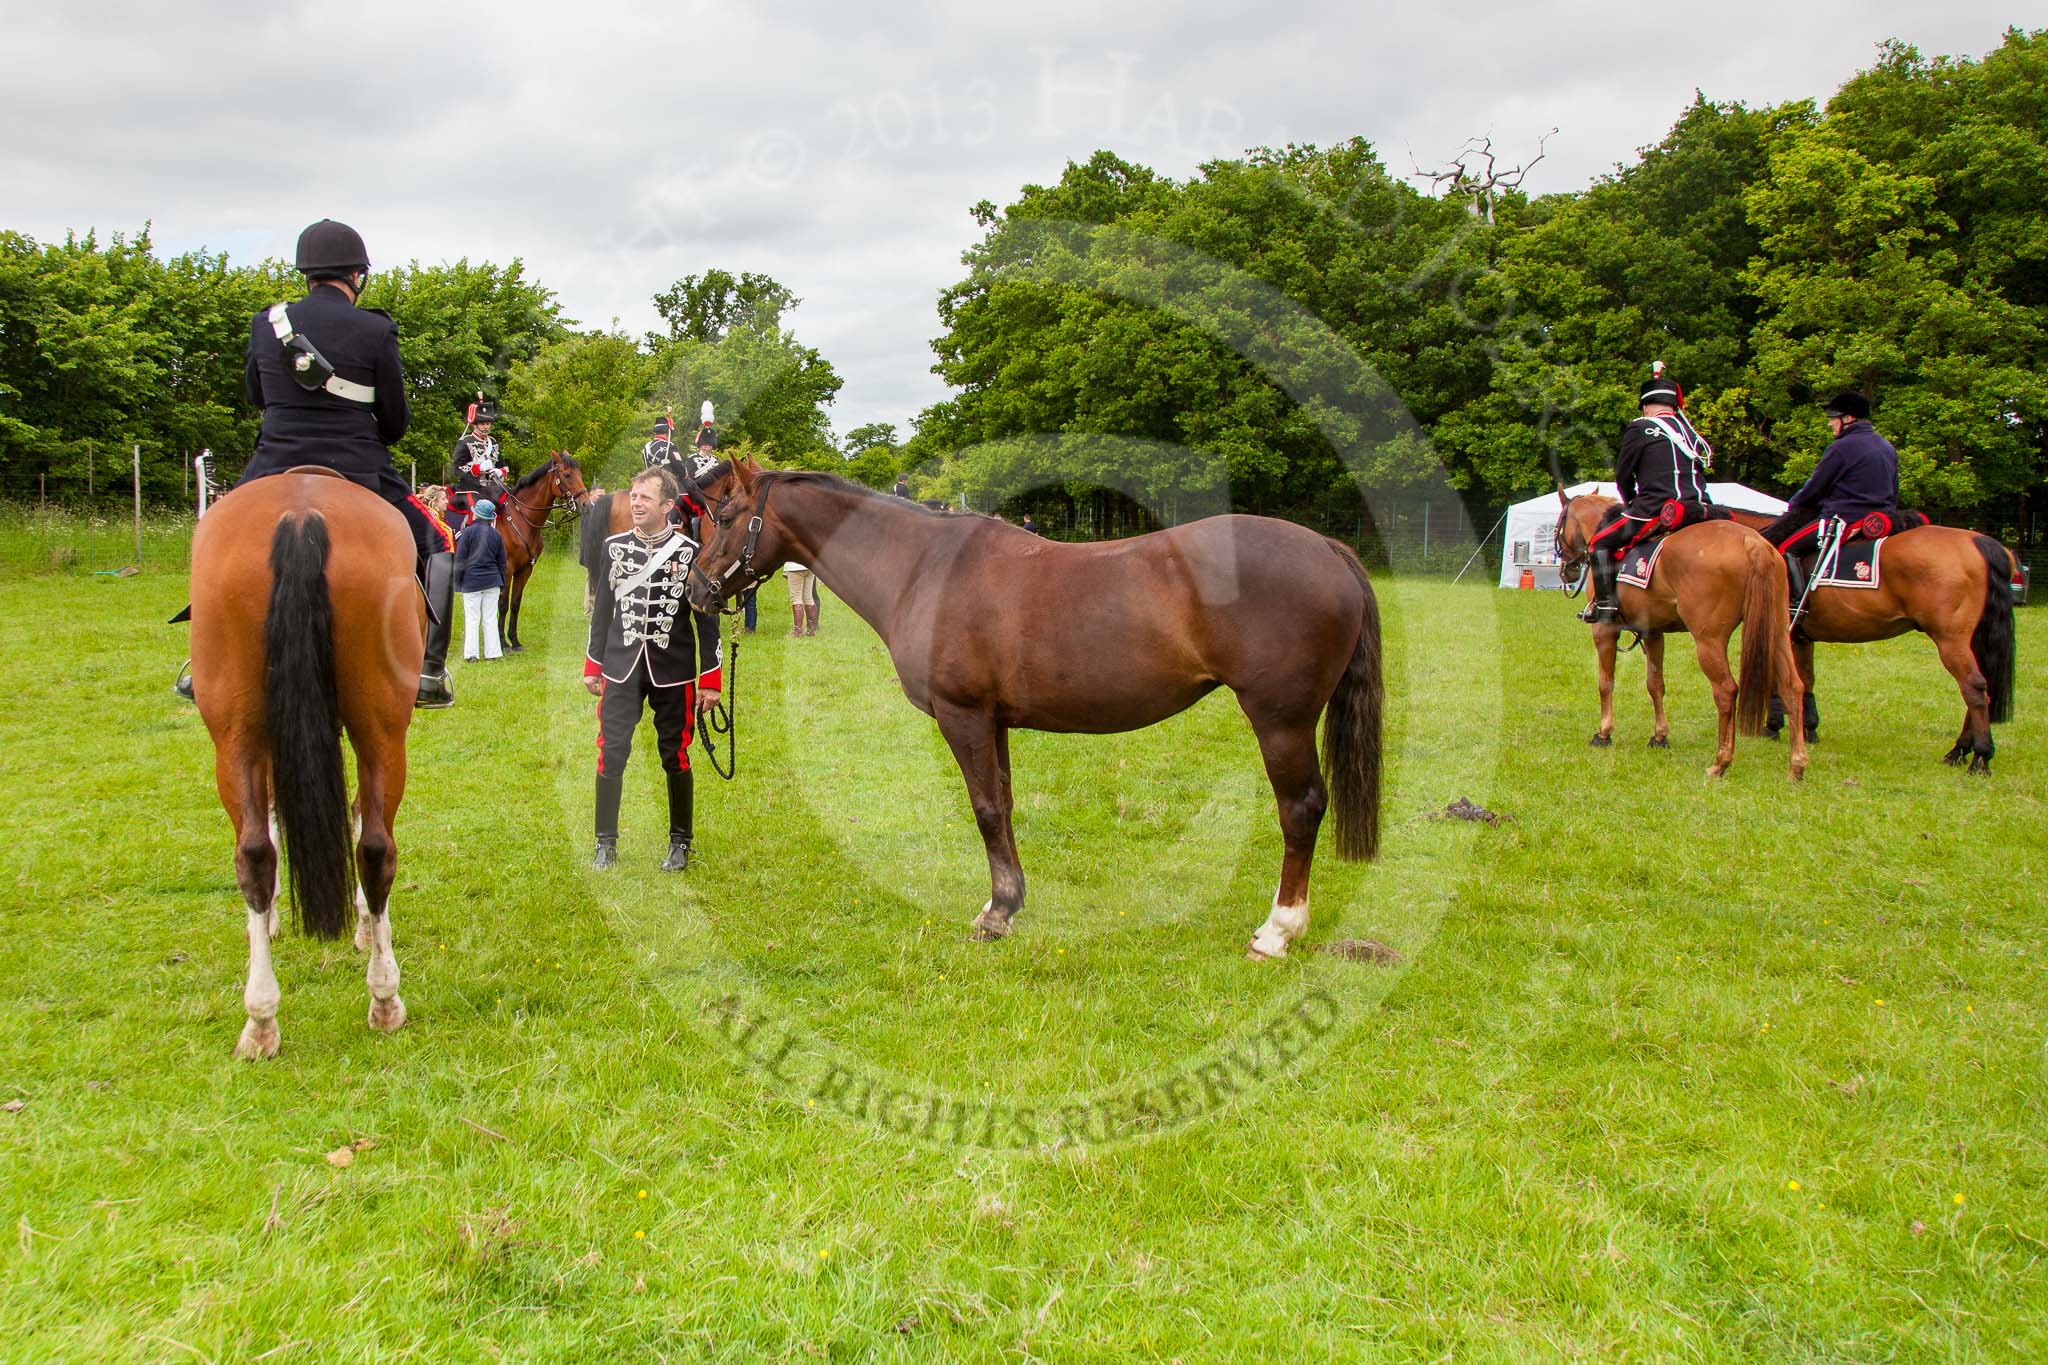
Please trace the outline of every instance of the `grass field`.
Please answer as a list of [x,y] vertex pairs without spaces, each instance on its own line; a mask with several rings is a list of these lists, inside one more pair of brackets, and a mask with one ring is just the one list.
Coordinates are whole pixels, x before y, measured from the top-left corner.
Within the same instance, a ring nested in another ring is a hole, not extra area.
[[[263,1066],[232,1062],[246,949],[204,727],[168,690],[186,632],[160,624],[185,598],[175,574],[0,580],[0,896],[3,904],[0,1111],[0,1357],[11,1359],[1183,1359],[2018,1360],[2048,1355],[2048,1011],[2047,632],[2022,610],[2018,710],[1988,781],[1941,766],[1961,709],[1924,638],[1822,651],[1823,738],[1804,786],[1787,783],[1781,747],[1744,740],[1728,778],[1707,784],[1712,712],[1698,672],[1674,649],[1672,750],[1650,752],[1639,659],[1623,664],[1616,748],[1595,752],[1592,651],[1556,596],[1385,580],[1392,708],[1385,856],[1376,866],[1318,865],[1310,942],[1375,937],[1405,954],[1396,968],[1305,952],[1262,966],[1240,952],[1270,902],[1280,843],[1247,728],[1226,697],[1130,737],[1016,737],[1017,832],[1031,891],[1011,941],[968,943],[987,873],[963,790],[932,725],[902,700],[874,636],[831,601],[817,640],[786,641],[774,584],[739,664],[740,780],[725,785],[700,762],[698,867],[663,877],[659,776],[644,727],[629,777],[621,869],[588,873],[593,707],[577,685],[583,621],[569,561],[543,560],[519,657],[457,673],[458,707],[416,718],[393,917],[410,1024],[390,1039],[366,1031],[362,962],[347,945],[280,939],[283,1052]],[[1462,796],[1510,817],[1497,827],[1428,818]]]

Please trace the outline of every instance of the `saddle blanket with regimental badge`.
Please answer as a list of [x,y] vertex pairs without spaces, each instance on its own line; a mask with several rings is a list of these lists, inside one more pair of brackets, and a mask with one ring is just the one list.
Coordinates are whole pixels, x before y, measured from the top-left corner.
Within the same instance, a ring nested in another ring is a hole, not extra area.
[[1884,539],[1874,541],[1858,540],[1842,546],[1828,575],[1814,581],[1814,587],[1874,589],[1880,585],[1880,557]]
[[1644,589],[1648,589],[1659,555],[1670,536],[1657,535],[1628,548],[1617,567],[1617,582]]

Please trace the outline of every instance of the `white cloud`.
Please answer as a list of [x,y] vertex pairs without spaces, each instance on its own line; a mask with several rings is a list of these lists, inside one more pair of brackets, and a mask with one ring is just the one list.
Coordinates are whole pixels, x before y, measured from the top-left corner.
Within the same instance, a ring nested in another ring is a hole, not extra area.
[[680,276],[713,267],[767,271],[805,299],[791,321],[847,378],[834,422],[904,421],[943,391],[930,371],[935,301],[977,233],[966,209],[980,197],[1003,203],[1101,146],[1175,176],[1249,146],[1368,137],[1396,175],[1451,155],[1470,135],[1490,132],[1513,162],[1557,126],[1532,189],[1574,188],[1660,138],[1697,90],[1756,105],[1826,96],[1892,36],[1934,52],[1980,54],[1996,45],[2012,16],[1975,0],[1934,8],[1891,1],[1793,6],[1742,0],[1705,10],[1593,3],[1314,6],[1058,3],[1033,8],[780,6],[773,13],[733,6],[508,1],[470,14],[371,0],[340,9],[205,3],[176,8],[47,5],[8,19],[8,80],[0,85],[6,226],[48,238],[72,228],[129,229],[153,219],[159,246],[284,256],[303,223],[329,214],[357,225],[378,260],[523,259],[583,323],[654,326],[651,296]]

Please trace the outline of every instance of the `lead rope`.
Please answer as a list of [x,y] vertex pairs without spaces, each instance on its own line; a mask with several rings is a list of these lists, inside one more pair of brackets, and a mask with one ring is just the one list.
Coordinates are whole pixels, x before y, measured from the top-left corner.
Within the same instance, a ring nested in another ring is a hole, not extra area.
[[[736,695],[737,665],[740,646],[737,612],[726,614],[728,625],[728,645],[724,679],[726,686],[719,701],[705,714],[704,745],[714,770],[722,779],[730,781],[735,777],[737,765],[737,749],[733,706]],[[728,736],[726,764],[721,767],[715,735]]]

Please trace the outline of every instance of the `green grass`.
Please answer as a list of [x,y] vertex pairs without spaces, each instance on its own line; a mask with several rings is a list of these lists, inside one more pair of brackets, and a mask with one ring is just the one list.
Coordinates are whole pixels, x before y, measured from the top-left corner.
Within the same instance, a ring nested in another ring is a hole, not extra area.
[[[458,707],[416,718],[393,914],[410,1024],[390,1039],[366,1031],[362,962],[347,945],[280,939],[283,1052],[263,1066],[232,1062],[246,952],[204,727],[167,689],[184,645],[177,575],[0,581],[0,926],[0,1090],[23,1104],[0,1119],[0,1354],[9,1359],[960,1358],[2023,1359],[2048,1352],[2044,1068],[2048,636],[2022,611],[2020,706],[1988,782],[1941,766],[1960,707],[1924,638],[1821,653],[1824,737],[1805,785],[1788,784],[1780,746],[1744,740],[1728,778],[1708,784],[1712,710],[1683,646],[1672,651],[1673,750],[1650,752],[1639,659],[1623,663],[1616,748],[1597,752],[1591,647],[1556,597],[1385,581],[1392,701],[1384,860],[1317,866],[1311,941],[1377,937],[1409,959],[1389,970],[1310,953],[1259,966],[1240,954],[1271,898],[1279,841],[1247,728],[1225,697],[1129,737],[1016,736],[1017,832],[1031,891],[1010,942],[966,942],[987,876],[962,787],[931,724],[904,703],[874,636],[835,602],[816,641],[787,641],[775,584],[739,663],[740,781],[699,778],[699,867],[663,877],[659,777],[646,727],[629,774],[621,869],[587,873],[594,708],[577,684],[583,624],[568,560],[546,560],[528,606],[526,655],[457,673]],[[1308,997],[1333,1026],[1231,1093],[1203,1086]],[[1460,795],[1513,817],[1493,828],[1427,818]],[[1179,1082],[1187,1113],[1143,1118],[1128,1101]],[[324,1155],[359,1138],[372,1142],[341,1170]]]

